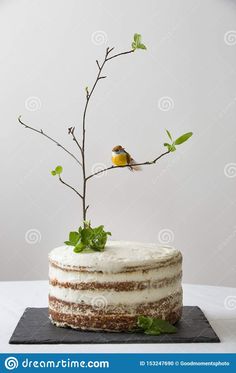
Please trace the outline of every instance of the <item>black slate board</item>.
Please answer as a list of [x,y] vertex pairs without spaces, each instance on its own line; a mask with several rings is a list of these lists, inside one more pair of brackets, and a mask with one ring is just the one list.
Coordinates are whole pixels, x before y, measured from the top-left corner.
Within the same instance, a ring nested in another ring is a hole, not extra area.
[[214,331],[200,308],[196,306],[184,306],[182,319],[176,325],[177,329],[177,333],[158,336],[151,336],[140,333],[127,333],[123,332],[119,333],[115,332],[91,332],[74,330],[69,328],[59,328],[51,324],[48,318],[48,308],[27,308],[18,323],[9,342],[11,344],[101,344],[112,343],[114,344],[127,343],[197,343],[201,342],[206,343],[221,342]]

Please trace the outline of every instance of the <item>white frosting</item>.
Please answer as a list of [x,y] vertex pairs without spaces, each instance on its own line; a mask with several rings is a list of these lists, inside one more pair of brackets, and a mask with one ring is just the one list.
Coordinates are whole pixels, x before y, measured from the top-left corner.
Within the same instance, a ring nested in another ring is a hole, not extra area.
[[151,269],[146,272],[139,271],[114,273],[111,275],[110,273],[92,272],[84,272],[69,270],[65,271],[65,270],[49,265],[49,278],[52,280],[56,280],[61,283],[69,282],[70,283],[87,283],[94,282],[98,283],[117,282],[142,281],[160,281],[167,278],[168,279],[178,275],[181,271],[182,265],[179,263],[166,267],[162,267],[158,269]]
[[[122,304],[131,307],[135,307],[135,305],[158,301],[176,292],[181,291],[181,281],[179,277],[174,278],[181,272],[181,263],[177,263],[162,267],[158,265],[169,259],[174,259],[179,255],[179,251],[170,247],[160,247],[155,244],[150,244],[134,242],[109,241],[106,246],[104,252],[81,253],[77,254],[73,252],[73,247],[63,246],[52,250],[49,256],[51,262],[57,264],[60,268],[50,265],[49,270],[49,276],[51,280],[58,280],[59,283],[67,282],[74,283],[80,283],[93,282],[98,283],[135,281],[140,282],[150,281],[150,286],[142,290],[122,291],[115,291],[111,289],[102,290],[98,289],[94,290],[79,290],[57,286],[50,285],[50,295],[60,300],[78,304],[83,303],[91,305],[95,303],[114,306]],[[159,281],[166,278],[173,278],[172,282],[161,287],[157,288],[151,286],[152,282]],[[136,269],[130,272],[126,272],[127,268]],[[79,270],[78,268],[86,268],[85,272]],[[144,272],[139,268],[148,270]]]
[[154,267],[163,261],[176,257],[179,253],[179,250],[167,246],[161,247],[155,244],[135,242],[117,241],[108,241],[103,252],[81,253],[74,253],[73,247],[67,246],[63,246],[56,248],[49,253],[49,260],[57,264],[62,268],[79,267],[84,267],[89,271],[101,271],[105,273],[114,273],[121,272],[128,267],[134,267],[138,266],[143,268]]
[[61,288],[58,286],[54,286],[50,285],[50,296],[51,296],[64,301],[69,302],[80,304],[81,303],[90,304],[103,303],[104,306],[111,305],[117,305],[122,304],[131,305],[140,303],[153,302],[159,301],[160,299],[164,298],[173,293],[181,290],[181,282],[182,281],[178,280],[170,285],[162,288],[154,289],[153,288],[135,291],[122,291],[118,292],[112,291],[103,291],[75,290],[68,288]]

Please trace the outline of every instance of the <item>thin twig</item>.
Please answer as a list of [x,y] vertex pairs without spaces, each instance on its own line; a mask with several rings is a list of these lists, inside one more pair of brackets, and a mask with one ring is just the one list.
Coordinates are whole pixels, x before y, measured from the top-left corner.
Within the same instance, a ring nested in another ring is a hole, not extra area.
[[133,48],[132,50],[126,52],[122,52],[112,56],[106,59],[106,61],[108,61],[114,58],[118,57],[122,55],[127,55],[125,54],[133,53],[134,52]]
[[68,130],[68,134],[71,134],[73,139],[79,148],[81,153],[82,153],[82,148],[74,133],[75,129],[75,127],[69,127]]
[[67,183],[63,180],[62,179],[60,175],[59,176],[59,181],[66,186],[72,190],[82,199],[83,199],[83,196],[73,187]]
[[47,138],[53,142],[59,147],[61,148],[73,158],[77,161],[76,162],[80,164],[81,167],[82,165],[82,164],[76,156],[72,153],[56,140],[51,137],[45,133],[42,129],[39,130],[33,127],[26,124],[21,120],[21,116],[19,116],[18,119],[19,123],[24,126],[24,127],[40,134]]
[[[105,172],[109,170],[120,168],[130,167],[133,165],[131,164],[126,164],[128,165],[112,166],[108,167],[98,171],[90,175],[85,179],[88,180],[93,177],[101,173]],[[138,163],[133,164],[134,168],[136,166],[142,166],[155,164],[159,159],[166,155],[170,153],[170,151],[166,151],[152,161],[149,161]]]
[[97,59],[96,61],[99,71],[101,69],[100,65]]
[[111,52],[116,48],[113,47],[109,49],[108,47],[108,54],[110,54],[110,52]]

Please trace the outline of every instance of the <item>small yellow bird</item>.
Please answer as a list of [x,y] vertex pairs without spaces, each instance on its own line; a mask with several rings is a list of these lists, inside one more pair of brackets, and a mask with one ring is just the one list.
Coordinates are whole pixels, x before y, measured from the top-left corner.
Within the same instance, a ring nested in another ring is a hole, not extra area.
[[121,145],[116,145],[112,150],[112,161],[113,165],[118,166],[124,166],[129,165],[130,167],[128,168],[132,171],[140,171],[141,169],[141,167],[136,165],[136,163],[132,157],[130,155]]

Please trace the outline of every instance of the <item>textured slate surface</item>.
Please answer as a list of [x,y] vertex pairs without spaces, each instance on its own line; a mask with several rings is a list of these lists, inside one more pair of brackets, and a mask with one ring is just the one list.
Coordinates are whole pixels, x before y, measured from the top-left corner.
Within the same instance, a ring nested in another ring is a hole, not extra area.
[[200,308],[195,306],[184,306],[182,319],[176,325],[178,333],[158,336],[149,336],[142,333],[129,333],[93,332],[79,331],[68,328],[60,328],[53,326],[48,318],[48,308],[27,308],[21,318],[9,342],[11,344],[79,344],[128,343],[197,343],[201,342],[206,343],[210,343],[221,342],[214,331]]

